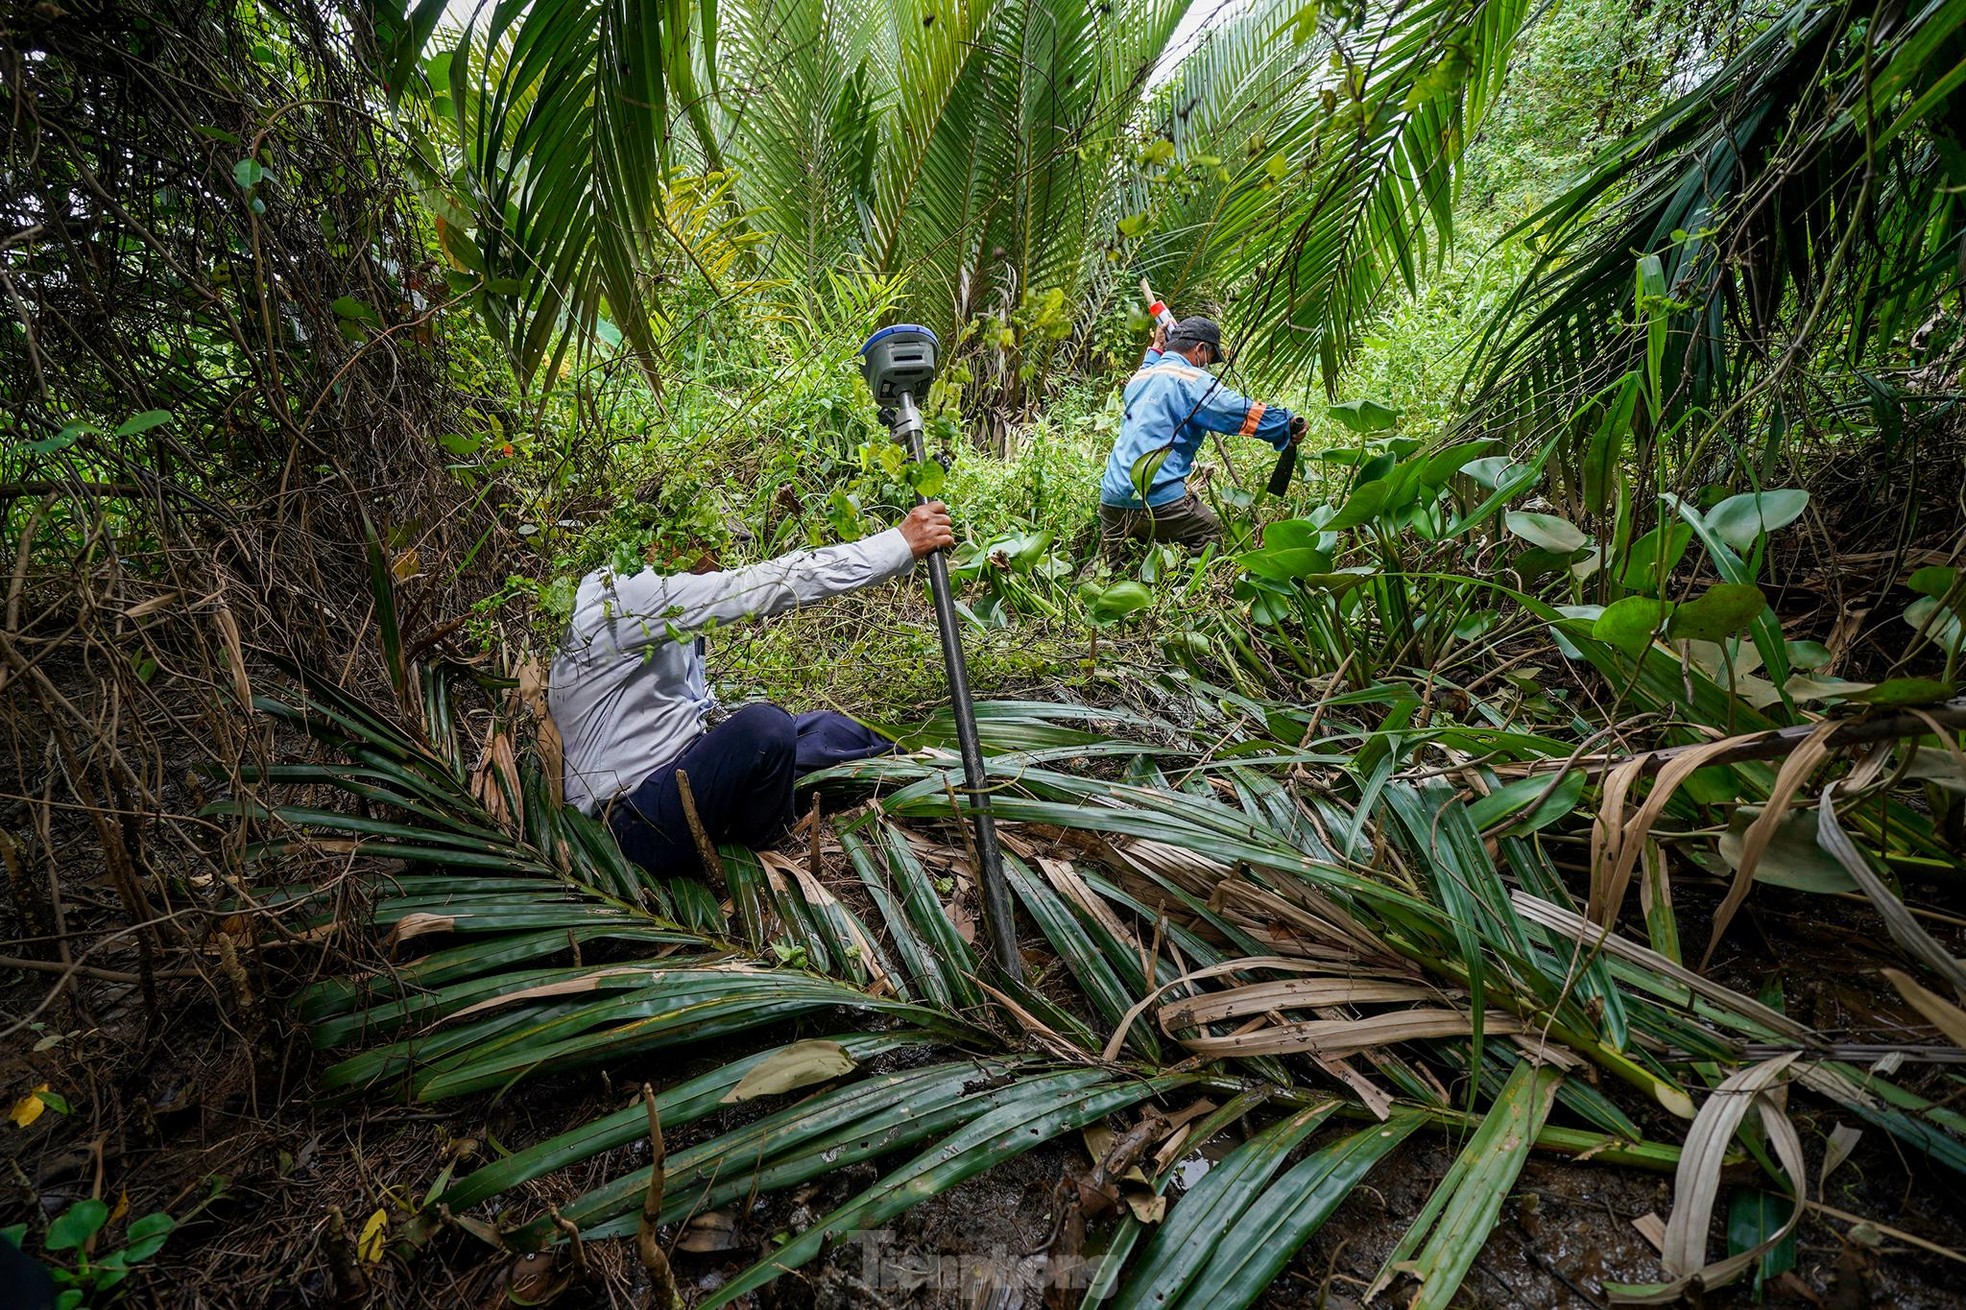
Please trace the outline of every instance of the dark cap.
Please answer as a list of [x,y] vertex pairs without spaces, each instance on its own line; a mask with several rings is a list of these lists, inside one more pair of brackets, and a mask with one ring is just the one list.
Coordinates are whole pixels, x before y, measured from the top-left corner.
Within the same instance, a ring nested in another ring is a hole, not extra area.
[[1216,322],[1206,317],[1196,316],[1182,319],[1168,335],[1166,344],[1172,349],[1184,350],[1198,343],[1207,343],[1219,358],[1223,353],[1220,328]]

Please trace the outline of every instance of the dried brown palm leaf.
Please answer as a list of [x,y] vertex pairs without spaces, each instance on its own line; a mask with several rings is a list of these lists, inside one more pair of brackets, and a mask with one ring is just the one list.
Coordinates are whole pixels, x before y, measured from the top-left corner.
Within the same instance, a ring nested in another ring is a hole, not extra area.
[[1957,1005],[1934,993],[1900,970],[1887,968],[1880,971],[1910,1005],[1937,1028],[1946,1039],[1956,1046],[1966,1048],[1966,1012]]
[[[1374,1047],[1419,1039],[1471,1036],[1473,1029],[1472,1016],[1466,1012],[1440,1009],[1417,1009],[1377,1015],[1357,1020],[1320,1020],[1265,1025],[1229,1035],[1177,1037],[1171,1030],[1168,1035],[1196,1054],[1212,1057],[1311,1053],[1329,1058],[1345,1056]],[[1524,1031],[1518,1017],[1501,1011],[1488,1011],[1483,1017],[1483,1031],[1492,1035],[1511,1035]]]
[[[1789,1053],[1742,1069],[1725,1079],[1700,1109],[1683,1148],[1675,1179],[1675,1203],[1663,1236],[1662,1260],[1670,1281],[1655,1286],[1609,1286],[1614,1304],[1667,1304],[1692,1291],[1724,1287],[1752,1269],[1763,1254],[1791,1234],[1807,1205],[1807,1177],[1799,1136],[1774,1095],[1799,1053]],[[1762,1243],[1712,1263],[1705,1261],[1712,1210],[1722,1184],[1722,1172],[1731,1142],[1751,1107],[1759,1112],[1764,1130],[1795,1192],[1795,1205],[1788,1219]]]
[[1163,1028],[1195,1027],[1234,1018],[1289,1009],[1344,1005],[1402,1003],[1440,999],[1443,995],[1438,988],[1362,977],[1331,977],[1271,981],[1180,999],[1162,1008],[1157,1015]]
[[1836,720],[1824,720],[1791,753],[1778,772],[1766,804],[1744,835],[1739,863],[1732,885],[1715,913],[1713,929],[1699,967],[1704,971],[1729,924],[1750,890],[1755,869],[1772,842],[1795,794],[1830,754],[1829,738],[1840,725]]
[[1639,760],[1620,765],[1606,780],[1604,801],[1592,834],[1591,890],[1586,916],[1603,926],[1612,925],[1631,881],[1646,837],[1681,784],[1698,768],[1727,752],[1735,739],[1725,737],[1673,758],[1660,770],[1647,797],[1630,819],[1622,819],[1624,798],[1641,771]]

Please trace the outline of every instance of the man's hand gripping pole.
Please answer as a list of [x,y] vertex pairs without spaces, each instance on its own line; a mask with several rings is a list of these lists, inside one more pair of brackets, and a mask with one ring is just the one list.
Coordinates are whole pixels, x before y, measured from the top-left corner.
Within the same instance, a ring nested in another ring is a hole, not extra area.
[[[940,549],[926,556],[965,777],[965,788],[988,927],[998,967],[1011,981],[1023,980],[1011,902],[989,802],[988,786],[969,687],[959,625],[944,552]],[[926,327],[899,325],[878,330],[862,347],[863,374],[896,440],[918,464],[925,459],[922,420],[916,397],[925,397],[935,371],[938,340]]]

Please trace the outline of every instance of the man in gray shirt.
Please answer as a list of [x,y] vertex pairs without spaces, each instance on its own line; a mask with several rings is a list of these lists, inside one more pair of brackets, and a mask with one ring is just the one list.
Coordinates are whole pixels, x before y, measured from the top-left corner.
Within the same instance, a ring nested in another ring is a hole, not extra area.
[[707,731],[703,719],[716,706],[704,669],[702,632],[719,624],[779,613],[902,576],[923,556],[955,544],[947,507],[933,501],[912,511],[899,526],[860,541],[790,554],[743,569],[667,575],[648,569],[627,577],[604,567],[581,578],[569,627],[550,669],[549,707],[563,739],[565,798],[586,814],[604,816],[626,855],[652,872],[665,875],[697,872],[700,864],[675,775],[685,773],[697,814],[711,840],[760,847],[780,836],[794,818],[793,779],[817,767],[890,751],[894,744],[842,715],[822,711],[796,717],[769,702],[747,705]]

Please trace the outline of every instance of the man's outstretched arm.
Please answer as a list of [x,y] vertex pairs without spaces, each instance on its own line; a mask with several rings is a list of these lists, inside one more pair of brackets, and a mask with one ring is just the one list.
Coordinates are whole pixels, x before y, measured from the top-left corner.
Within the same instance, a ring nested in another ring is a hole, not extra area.
[[617,577],[611,587],[603,586],[599,598],[606,620],[625,621],[639,632],[623,634],[622,646],[653,645],[715,625],[781,613],[900,576],[925,554],[954,544],[953,526],[945,505],[935,502],[915,508],[897,527],[857,542],[795,552],[746,568],[694,574],[662,574],[650,568],[630,577]]

